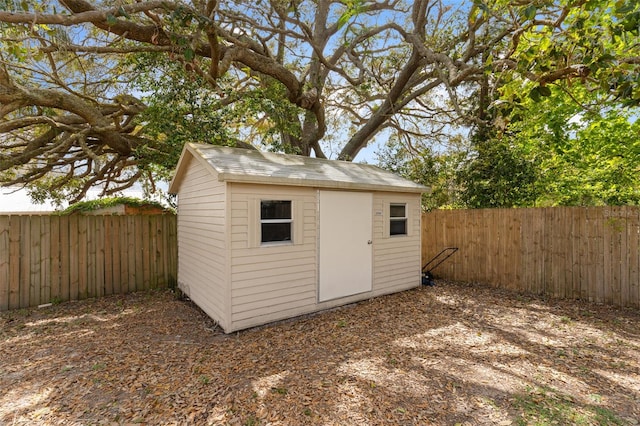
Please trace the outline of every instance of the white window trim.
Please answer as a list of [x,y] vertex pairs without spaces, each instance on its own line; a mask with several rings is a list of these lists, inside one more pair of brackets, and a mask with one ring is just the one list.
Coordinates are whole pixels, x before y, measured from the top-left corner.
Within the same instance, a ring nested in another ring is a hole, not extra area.
[[[403,237],[407,237],[409,234],[409,228],[408,207],[408,203],[397,203],[391,202],[393,203],[389,203],[389,238]],[[391,223],[395,221],[405,221],[405,233],[401,234],[391,234]],[[404,206],[404,216],[400,217],[401,216],[391,216],[391,208],[395,206]]]
[[[291,218],[287,219],[262,219],[260,216],[259,225],[260,223],[258,241],[260,246],[294,245],[294,236],[295,232],[294,227],[294,222],[293,218],[294,214],[294,204],[293,200],[287,199],[261,199],[259,203],[259,209],[261,208],[262,202],[283,201],[289,201],[291,204]],[[272,241],[262,242],[262,224],[279,224],[281,223],[290,223],[290,232],[291,236],[290,240],[280,241]]]

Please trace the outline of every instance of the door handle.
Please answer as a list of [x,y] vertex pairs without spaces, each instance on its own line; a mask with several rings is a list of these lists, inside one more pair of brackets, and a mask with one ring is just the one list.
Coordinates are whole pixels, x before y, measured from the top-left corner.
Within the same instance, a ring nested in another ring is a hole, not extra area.
[[373,243],[372,240],[368,240],[367,244],[370,245]]

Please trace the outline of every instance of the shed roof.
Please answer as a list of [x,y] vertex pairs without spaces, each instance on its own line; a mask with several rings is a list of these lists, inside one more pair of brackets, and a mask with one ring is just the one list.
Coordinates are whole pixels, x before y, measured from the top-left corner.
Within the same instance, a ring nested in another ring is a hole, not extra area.
[[372,165],[344,161],[321,159],[302,156],[273,153],[260,151],[203,144],[186,144],[177,167],[175,175],[169,187],[169,193],[177,193],[183,175],[187,156],[192,156],[202,160],[216,172],[219,181],[301,186],[336,189],[367,190],[420,193],[428,191],[428,188],[403,178],[391,172]]

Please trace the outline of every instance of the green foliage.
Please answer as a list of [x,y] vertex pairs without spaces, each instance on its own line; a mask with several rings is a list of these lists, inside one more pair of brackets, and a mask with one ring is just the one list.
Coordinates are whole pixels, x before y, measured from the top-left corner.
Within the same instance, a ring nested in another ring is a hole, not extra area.
[[[539,102],[545,97],[550,96],[551,92],[545,81],[552,83],[559,81],[557,77],[562,76],[561,80],[578,83],[588,86],[590,90],[610,95],[625,105],[640,105],[640,88],[634,59],[640,55],[640,45],[637,41],[640,28],[640,3],[633,0],[606,1],[602,0],[591,0],[576,6],[567,6],[567,15],[563,23],[561,31],[550,26],[530,25],[519,38],[512,58],[515,62],[514,73],[502,73],[503,99],[517,102],[522,93],[527,93],[532,100]],[[543,18],[535,3],[523,5],[522,16],[525,22]],[[538,76],[538,83],[531,83],[530,72]]]
[[[633,122],[624,114],[610,112],[601,117],[595,118],[585,123],[584,127],[576,132],[575,138],[564,149],[561,156],[552,157],[547,163],[549,168],[554,171],[555,179],[549,181],[549,187],[557,189],[549,194],[544,204],[581,205],[640,205],[640,184],[638,177],[640,170],[640,125],[637,121]],[[556,164],[551,164],[554,159]]]
[[515,146],[511,145],[507,139],[494,138],[476,144],[476,154],[464,164],[457,177],[461,189],[461,199],[465,206],[471,208],[490,208],[528,206],[532,204],[536,198],[535,182],[537,177],[535,162],[524,156],[522,151]]
[[[238,97],[233,104],[226,109],[233,122],[251,129],[248,135],[249,139],[271,151],[297,154],[301,154],[290,142],[291,138],[297,138],[301,135],[300,116],[304,112],[286,100],[286,91],[283,85],[277,81],[267,76],[261,76],[261,78],[254,78],[254,87],[243,93],[242,97]],[[227,95],[233,97],[238,95],[231,92]]]
[[494,125],[477,128],[470,138],[470,149],[454,149],[437,154],[427,148],[410,155],[407,149],[392,141],[378,155],[378,161],[384,167],[410,179],[432,187],[433,193],[424,196],[423,205],[426,209],[458,207],[476,208],[550,206],[640,205],[640,125],[638,108],[599,107],[601,95],[575,85],[570,96],[564,87],[552,85],[547,93],[538,100],[525,96],[517,102],[506,104],[498,102],[490,109]]
[[337,24],[339,27],[343,27],[345,25],[353,18],[357,16],[362,12],[363,8],[363,2],[360,0],[347,0],[342,3],[345,5],[345,9],[338,19]]
[[[562,205],[635,205],[640,204],[640,186],[637,177],[640,166],[640,124],[636,119],[639,112],[638,108],[598,107],[598,95],[590,92],[583,87],[573,87],[571,97],[562,86],[553,86],[551,95],[540,101],[526,100],[516,107],[510,115],[511,121],[501,136],[522,158],[534,166],[533,192],[535,199],[524,199],[523,205],[547,206]],[[500,143],[495,138],[491,143]]]
[[423,208],[429,210],[437,208],[458,208],[462,207],[457,179],[458,170],[467,153],[463,150],[452,150],[448,152],[437,153],[426,146],[417,152],[395,142],[392,138],[387,144],[376,153],[378,165],[408,179],[426,186],[430,188],[430,192],[423,194],[422,203]]
[[68,200],[73,197],[73,193],[78,190],[83,186],[83,179],[79,178],[75,178],[68,181],[60,188],[59,183],[65,177],[53,175],[42,178],[35,182],[33,182],[26,186],[28,194],[34,203],[45,203],[48,199],[54,205],[60,207]]
[[137,118],[140,128],[140,133],[148,137],[152,142],[140,145],[134,149],[140,171],[149,171],[166,179],[175,167],[185,142],[208,143],[218,145],[232,145],[234,141],[230,134],[230,118],[221,110],[219,99],[207,88],[208,84],[202,77],[187,73],[179,62],[167,62],[164,57],[153,54],[139,54],[126,59],[137,75],[133,83],[141,92],[149,94],[143,98],[148,106]]
[[110,207],[123,204],[124,205],[135,207],[155,207],[161,209],[166,210],[165,206],[158,202],[150,200],[145,200],[129,197],[109,197],[98,199],[78,202],[71,205],[60,213],[62,215],[67,215],[75,213],[79,213],[93,211],[98,209]]
[[147,94],[143,99],[148,106],[138,119],[144,134],[152,138],[157,143],[141,145],[135,150],[141,169],[173,171],[185,142],[194,142],[234,146],[238,143],[237,137],[239,129],[245,129],[246,143],[260,144],[275,151],[293,152],[283,135],[296,136],[300,135],[299,109],[286,100],[286,90],[282,84],[266,76],[254,77],[250,89],[245,89],[241,96],[232,86],[233,82],[224,78],[217,81],[217,89],[212,88],[204,77],[188,72],[180,62],[175,61],[169,62],[161,55],[147,53],[133,56],[127,59],[136,76],[133,82],[139,90]]

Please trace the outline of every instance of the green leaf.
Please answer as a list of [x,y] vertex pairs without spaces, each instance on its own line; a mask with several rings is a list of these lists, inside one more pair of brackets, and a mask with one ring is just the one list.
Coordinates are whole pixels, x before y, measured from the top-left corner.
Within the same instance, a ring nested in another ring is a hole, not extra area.
[[195,53],[193,49],[189,47],[184,50],[184,54],[185,60],[190,61],[192,61],[195,57]]
[[118,10],[118,14],[127,18],[128,19],[130,19],[130,16],[126,11],[123,6],[120,6]]
[[117,22],[117,20],[115,16],[111,14],[107,14],[106,22],[110,25],[115,25]]
[[347,10],[346,12],[341,15],[337,22],[338,28],[342,28],[350,20],[353,15],[354,17],[354,11],[352,10]]
[[347,7],[345,11],[339,18],[337,22],[338,28],[341,28],[348,23],[351,18],[359,14],[362,10],[362,0],[353,0],[345,2]]
[[529,97],[535,102],[539,102],[541,99],[540,87],[538,86],[539,87],[534,87],[529,93]]
[[630,2],[618,1],[617,1],[615,7],[616,5],[616,14],[620,14],[621,15],[626,14],[633,11],[635,7],[635,6],[634,2],[628,1]]
[[523,12],[524,17],[528,20],[531,20],[535,18],[537,11],[537,9],[535,5],[531,5],[527,7],[526,7]]
[[540,95],[544,97],[552,96],[551,95],[551,90],[546,86],[539,86],[538,89]]

